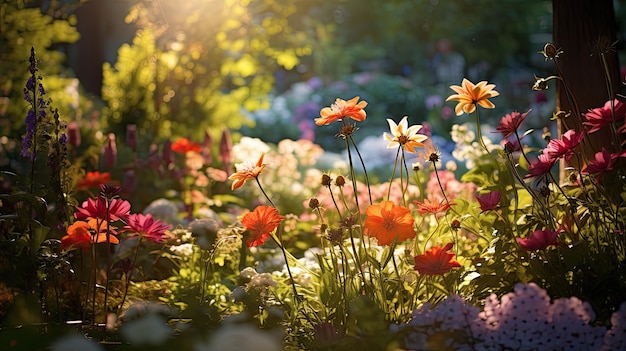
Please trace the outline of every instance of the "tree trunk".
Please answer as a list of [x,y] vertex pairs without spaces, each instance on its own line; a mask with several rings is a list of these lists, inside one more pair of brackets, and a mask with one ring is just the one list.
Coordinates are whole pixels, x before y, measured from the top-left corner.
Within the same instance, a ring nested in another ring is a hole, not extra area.
[[[593,108],[601,107],[609,100],[614,99],[621,83],[617,53],[613,45],[616,41],[617,28],[612,0],[553,0],[553,39],[555,47],[563,51],[556,60],[557,74],[564,79],[558,86],[557,95],[557,110],[572,113],[569,117],[559,123],[559,134],[569,129],[581,130],[584,113]],[[608,128],[603,129],[590,135],[582,150],[587,159],[593,159],[594,153],[600,151],[603,146],[612,153],[622,148],[615,144]],[[606,71],[603,65],[603,56],[606,60]],[[571,97],[567,96],[568,89]]]

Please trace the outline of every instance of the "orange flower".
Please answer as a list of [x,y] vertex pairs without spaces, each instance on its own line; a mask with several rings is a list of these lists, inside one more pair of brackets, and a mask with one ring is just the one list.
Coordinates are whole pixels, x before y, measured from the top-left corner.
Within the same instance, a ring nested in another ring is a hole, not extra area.
[[[61,238],[61,248],[64,250],[68,250],[74,247],[78,247],[87,250],[91,243],[98,243],[107,242],[107,222],[93,218],[86,221],[77,221],[68,227],[67,231],[67,235]],[[115,227],[109,227],[110,232],[109,239],[111,244],[118,244],[119,240],[114,235],[117,233],[114,231]],[[100,222],[100,227],[98,231],[98,222]]]
[[258,177],[266,165],[263,161],[265,153],[262,153],[258,161],[254,164],[248,162],[236,165],[237,171],[228,177],[229,180],[235,181],[232,183],[231,190],[234,190],[240,188],[247,181]]
[[499,95],[499,93],[492,88],[495,88],[495,84],[489,84],[485,81],[482,81],[476,84],[471,83],[470,81],[464,78],[462,82],[462,86],[453,85],[449,87],[457,93],[449,96],[445,101],[459,101],[455,108],[456,115],[459,116],[465,113],[469,114],[475,111],[477,104],[485,108],[491,109],[496,106],[490,101],[488,99]]
[[184,138],[181,138],[177,139],[175,143],[171,145],[171,150],[175,152],[181,153],[185,153],[191,151],[196,152],[200,152],[201,150],[201,145],[197,143],[192,142],[188,139],[183,137]]
[[87,172],[83,178],[77,182],[77,189],[80,190],[87,190],[85,189],[100,187],[100,185],[112,183],[111,176],[109,172],[105,172],[101,173],[97,171],[95,172]]
[[455,267],[461,267],[460,263],[454,260],[453,261],[454,253],[447,252],[453,247],[453,243],[449,243],[444,246],[445,247],[435,246],[429,249],[423,254],[419,255],[414,258],[415,264],[415,270],[424,275],[441,275],[448,272]]
[[367,101],[356,102],[361,98],[357,96],[352,99],[347,101],[337,98],[335,102],[329,107],[324,107],[320,112],[321,118],[315,118],[315,124],[319,126],[327,125],[335,121],[343,119],[344,117],[348,117],[358,121],[362,121],[366,119],[366,113],[363,109],[367,106]]
[[428,199],[424,199],[424,202],[416,201],[418,200],[413,201],[416,206],[417,204],[417,211],[421,214],[441,214],[445,212],[452,206],[457,204],[443,200],[437,203]]
[[250,212],[244,215],[241,221],[243,225],[250,234],[247,241],[247,247],[251,247],[263,244],[265,240],[269,237],[271,232],[275,230],[280,223],[284,218],[284,216],[280,215],[276,208],[269,206],[257,206],[252,213]]
[[367,208],[366,213],[367,216],[364,223],[365,231],[365,235],[376,237],[379,245],[390,245],[397,237],[398,243],[411,238],[415,237],[416,233],[413,227],[414,221],[408,208],[396,205],[390,201],[382,201],[380,204],[372,205]]

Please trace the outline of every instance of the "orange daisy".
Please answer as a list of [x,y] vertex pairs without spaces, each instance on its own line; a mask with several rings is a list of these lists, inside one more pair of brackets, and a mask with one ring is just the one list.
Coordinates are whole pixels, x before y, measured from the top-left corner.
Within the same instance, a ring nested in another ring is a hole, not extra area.
[[228,177],[229,180],[233,180],[231,191],[240,188],[248,180],[257,178],[262,171],[266,165],[263,161],[265,153],[262,153],[256,164],[250,162],[246,162],[241,164],[236,164],[237,171]]
[[[64,250],[68,250],[75,247],[81,248],[86,251],[91,243],[98,243],[107,242],[107,222],[93,218],[86,221],[77,221],[70,225],[67,230],[67,235],[61,238],[61,248]],[[118,234],[114,231],[115,227],[109,227],[110,233],[108,237],[111,244],[118,244],[119,242],[118,238],[113,235]],[[99,229],[98,228],[98,222],[100,222]]]
[[192,142],[188,139],[183,137],[184,138],[181,138],[177,139],[175,143],[171,145],[171,150],[175,152],[181,153],[185,153],[191,151],[196,152],[200,152],[201,150],[201,145],[197,143]]
[[449,87],[457,93],[449,96],[445,101],[459,101],[455,108],[456,115],[459,116],[465,113],[470,114],[474,112],[477,104],[485,108],[491,109],[496,106],[490,101],[488,99],[499,95],[499,93],[492,88],[495,88],[495,84],[488,84],[485,80],[475,84],[464,78],[461,86],[453,85]]
[[87,189],[100,187],[100,185],[112,183],[111,176],[109,172],[105,172],[101,173],[97,171],[93,172],[87,172],[83,178],[77,182],[77,190],[87,190]]
[[346,117],[352,118],[356,121],[362,121],[366,119],[366,113],[363,109],[367,106],[367,101],[357,101],[361,98],[357,96],[347,101],[337,98],[335,102],[329,107],[324,107],[320,112],[320,118],[315,118],[315,124],[318,126],[327,125],[335,121],[340,120]]
[[243,225],[249,233],[250,235],[247,240],[247,247],[251,247],[263,244],[270,235],[278,226],[284,218],[274,207],[261,205],[255,208],[253,212],[250,212],[244,215],[241,221]]
[[432,201],[428,199],[424,199],[424,201],[422,202],[416,200],[412,202],[417,206],[418,213],[423,214],[442,214],[446,212],[452,206],[457,204],[443,200],[439,202]]
[[453,243],[449,243],[444,246],[445,247],[435,246],[429,249],[423,254],[419,255],[414,258],[415,264],[415,270],[424,275],[441,275],[448,272],[455,267],[461,267],[460,263],[453,259],[454,253],[447,252],[453,247]]
[[402,242],[408,239],[415,237],[416,234],[413,226],[414,220],[408,208],[396,205],[390,201],[382,201],[381,203],[369,206],[366,210],[366,218],[364,223],[365,231],[365,235],[377,238],[379,245],[389,245],[395,240]]

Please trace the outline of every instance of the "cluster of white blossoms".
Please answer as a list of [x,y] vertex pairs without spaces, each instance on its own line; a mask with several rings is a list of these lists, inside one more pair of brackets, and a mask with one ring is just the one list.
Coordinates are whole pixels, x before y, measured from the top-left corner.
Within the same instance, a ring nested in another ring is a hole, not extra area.
[[[453,125],[450,134],[451,138],[456,144],[452,154],[453,157],[461,162],[465,162],[466,169],[470,169],[475,166],[476,162],[484,153],[484,151],[476,139],[476,135],[474,131],[470,129],[469,124],[460,124],[462,125],[457,124]],[[491,140],[483,135],[483,140],[487,149],[491,151],[499,148],[499,145],[493,144]]]
[[429,350],[441,349],[498,351],[503,350],[560,350],[603,351],[623,349],[626,345],[626,302],[611,316],[611,329],[601,326],[594,326],[595,313],[589,304],[575,297],[551,300],[547,292],[534,283],[526,284],[518,283],[512,292],[498,298],[495,294],[488,297],[482,311],[465,303],[461,297],[454,295],[449,297],[434,308],[429,304],[425,304],[413,312],[412,320],[405,324],[392,326],[392,331],[404,334],[405,346],[410,349]]

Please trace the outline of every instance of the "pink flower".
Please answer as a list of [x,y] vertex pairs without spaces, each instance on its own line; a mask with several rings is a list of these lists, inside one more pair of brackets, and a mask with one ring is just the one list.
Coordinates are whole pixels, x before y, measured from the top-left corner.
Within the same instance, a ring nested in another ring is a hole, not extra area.
[[107,144],[104,147],[102,152],[103,156],[103,166],[109,170],[114,168],[116,163],[117,158],[117,154],[116,139],[115,134],[111,133],[108,136]]
[[527,251],[534,251],[546,249],[549,246],[554,245],[558,245],[556,240],[559,232],[546,229],[547,230],[537,230],[531,233],[528,238],[516,238],[516,240],[523,249]]
[[552,158],[548,155],[544,153],[544,154],[539,155],[537,161],[531,162],[529,166],[529,170],[528,174],[526,174],[524,178],[529,178],[543,175],[548,173],[557,161],[557,158]]
[[582,131],[578,132],[572,129],[570,129],[562,135],[561,139],[551,139],[547,146],[543,151],[543,153],[548,155],[552,158],[559,158],[564,157],[568,164],[574,153],[573,149],[580,144],[585,134]]
[[479,196],[476,196],[476,200],[479,202],[481,210],[483,212],[496,209],[503,194],[497,191],[493,191]]
[[151,214],[143,215],[145,214],[130,214],[127,219],[127,225],[122,229],[126,232],[132,233],[131,236],[141,236],[151,241],[158,243],[164,242],[167,237],[166,231],[172,228],[172,226],[153,218]]
[[581,171],[581,173],[586,174],[598,174],[595,180],[596,183],[600,181],[601,177],[607,172],[614,169],[613,167],[618,157],[626,157],[626,152],[619,153],[615,154],[611,154],[604,148],[602,148],[602,151],[598,152],[594,155],[594,160],[591,160]]
[[516,132],[519,127],[531,110],[529,110],[522,114],[517,111],[515,111],[502,117],[500,123],[495,129],[502,134],[503,138],[506,138]]
[[[125,218],[129,215],[131,206],[128,201],[119,199],[111,199],[109,204],[108,199],[102,196],[98,196],[96,199],[90,198],[85,201],[81,206],[76,208],[75,218],[80,219],[84,219],[99,218],[110,222],[119,220]],[[106,209],[108,204],[108,210]]]
[[[592,109],[588,111],[585,115],[587,121],[582,123],[586,126],[591,128],[587,131],[590,133],[593,133],[599,130],[603,126],[611,123],[615,120],[616,121],[622,119],[626,116],[626,104],[623,104],[620,100],[614,99],[616,100],[606,102],[603,107]],[[612,110],[614,113],[615,119],[613,118],[613,114]],[[611,105],[613,102],[613,110]]]

